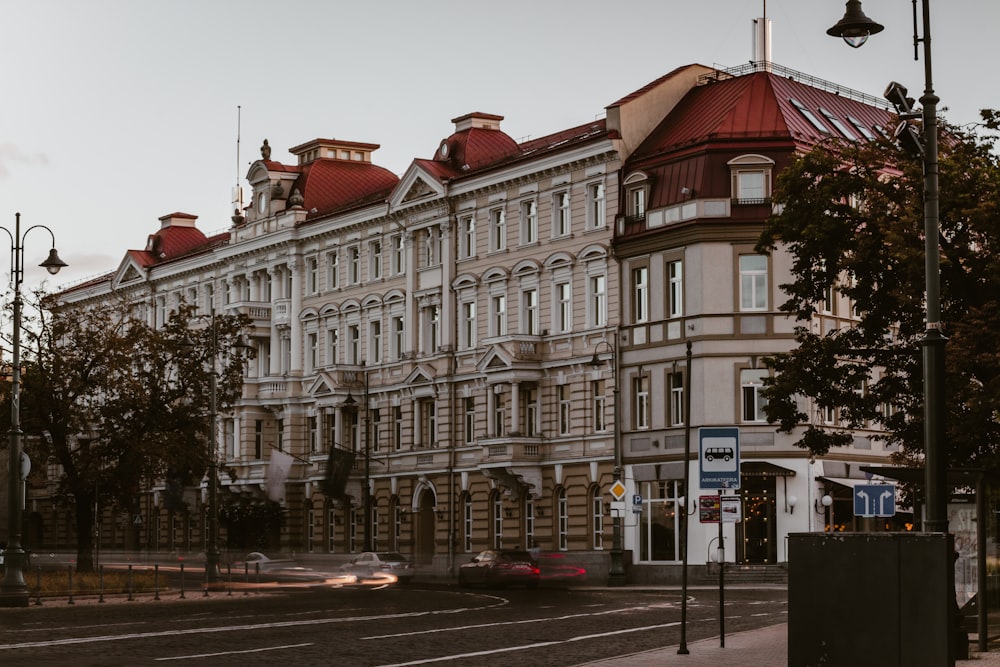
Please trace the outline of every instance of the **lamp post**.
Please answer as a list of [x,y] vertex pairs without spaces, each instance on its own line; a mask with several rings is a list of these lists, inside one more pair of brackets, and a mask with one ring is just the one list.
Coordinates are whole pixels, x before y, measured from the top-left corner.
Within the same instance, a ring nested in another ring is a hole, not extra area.
[[[923,38],[916,37],[916,16],[914,16],[914,44],[923,43],[925,89],[921,97],[923,129],[924,205],[926,328],[922,343],[923,351],[924,436],[926,517],[924,523],[925,532],[948,532],[946,481],[947,462],[941,447],[944,437],[944,394],[943,389],[945,342],[941,329],[940,297],[939,210],[937,106],[939,99],[933,91],[929,0],[922,0]],[[860,0],[848,0],[845,17],[826,32],[832,36],[842,37],[848,44],[856,48],[862,45],[869,35],[880,32],[884,27],[862,14]],[[886,90],[890,101],[897,102],[898,87]],[[903,102],[908,106],[903,89]]]
[[[611,353],[611,361],[613,386],[613,445],[614,453],[613,486],[619,485],[622,475],[622,461],[620,437],[618,365],[619,361],[616,346],[605,338],[597,343],[590,365],[596,368],[604,365],[598,356],[602,345],[607,347]],[[613,536],[608,586],[623,586],[626,582],[626,576],[624,568],[624,555],[622,539],[621,517],[620,512],[612,516]]]
[[52,238],[52,246],[47,259],[40,264],[53,276],[67,264],[59,258],[55,245],[54,233],[46,225],[33,225],[21,234],[20,213],[15,213],[15,228],[13,233],[5,227],[0,227],[11,239],[11,282],[14,289],[13,310],[11,414],[8,451],[8,529],[4,576],[0,590],[0,607],[28,607],[29,597],[23,573],[25,551],[21,545],[23,489],[22,468],[23,434],[20,425],[20,337],[22,302],[20,290],[23,278],[24,241],[28,233],[37,228],[46,229]]

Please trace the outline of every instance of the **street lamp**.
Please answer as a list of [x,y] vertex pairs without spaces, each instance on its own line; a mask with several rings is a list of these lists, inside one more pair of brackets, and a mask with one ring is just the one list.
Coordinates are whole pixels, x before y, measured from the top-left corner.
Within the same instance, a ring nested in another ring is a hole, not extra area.
[[[209,511],[206,528],[207,535],[205,573],[205,583],[216,583],[221,577],[219,565],[220,555],[218,540],[219,532],[218,492],[217,393],[217,379],[218,336],[215,311],[213,307],[208,318],[210,322],[210,350],[212,367],[209,380],[210,384],[209,389],[209,446],[210,450],[209,461]],[[234,344],[234,349],[246,351],[253,348],[241,335]],[[188,337],[181,344],[185,347],[193,347],[194,343]]]
[[8,533],[5,554],[5,571],[0,592],[0,607],[28,607],[29,597],[23,573],[25,551],[21,545],[23,489],[22,469],[23,433],[20,427],[20,335],[22,302],[20,290],[23,279],[24,241],[28,233],[37,228],[46,229],[52,238],[52,246],[47,259],[39,265],[45,268],[53,276],[63,267],[68,265],[59,258],[55,245],[54,233],[46,225],[33,225],[21,234],[20,213],[16,213],[15,229],[13,233],[5,227],[0,227],[11,239],[11,282],[14,289],[13,310],[12,354],[11,424],[9,432],[8,461]]
[[[922,343],[923,351],[924,436],[926,517],[924,524],[925,532],[948,533],[946,489],[947,462],[941,447],[944,437],[944,357],[946,340],[941,331],[939,253],[939,209],[937,107],[939,99],[933,91],[929,0],[922,0],[923,37],[919,39],[914,34],[914,44],[923,42],[925,89],[921,97],[923,126],[925,271],[926,291],[926,329]],[[850,0],[847,4],[847,13],[843,19],[827,31],[829,35],[842,37],[853,46],[851,40],[861,33],[876,34],[883,27],[867,18],[860,9],[860,0]],[[899,108],[899,85],[892,83],[886,93],[887,98]],[[903,107],[909,106],[902,89]]]
[[[604,364],[598,356],[602,345],[607,347],[611,353],[611,361],[613,386],[613,443],[614,455],[613,486],[617,486],[622,476],[622,462],[620,440],[618,362],[618,356],[616,346],[605,338],[597,343],[590,365],[597,368]],[[626,576],[624,568],[624,554],[623,550],[621,517],[620,512],[612,516],[613,536],[608,586],[623,586],[626,582]]]

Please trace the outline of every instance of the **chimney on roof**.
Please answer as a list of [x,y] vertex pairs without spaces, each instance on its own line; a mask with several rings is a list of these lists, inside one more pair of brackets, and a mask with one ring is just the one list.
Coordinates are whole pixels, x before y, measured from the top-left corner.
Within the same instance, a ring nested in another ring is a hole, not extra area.
[[175,212],[158,218],[161,223],[161,229],[165,229],[171,227],[187,227],[192,228],[196,227],[197,216],[190,214],[179,212]]
[[460,132],[475,128],[479,129],[500,130],[500,122],[505,118],[502,116],[478,112],[474,112],[452,119],[452,121],[455,125],[455,133]]
[[771,33],[772,21],[765,17],[754,19],[753,24],[753,54],[752,61],[755,63],[762,63],[764,71],[771,71],[772,58],[771,51]]

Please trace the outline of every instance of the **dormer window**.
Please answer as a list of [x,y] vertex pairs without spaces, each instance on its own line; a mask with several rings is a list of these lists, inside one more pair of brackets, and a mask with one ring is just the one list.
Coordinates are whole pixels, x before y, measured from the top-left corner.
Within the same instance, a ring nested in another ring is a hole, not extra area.
[[645,220],[649,189],[649,179],[645,173],[637,172],[628,176],[624,181],[625,195],[625,208],[626,222],[641,222]]
[[744,155],[729,161],[732,177],[732,201],[734,205],[757,205],[769,203],[771,195],[771,177],[774,161],[762,155]]

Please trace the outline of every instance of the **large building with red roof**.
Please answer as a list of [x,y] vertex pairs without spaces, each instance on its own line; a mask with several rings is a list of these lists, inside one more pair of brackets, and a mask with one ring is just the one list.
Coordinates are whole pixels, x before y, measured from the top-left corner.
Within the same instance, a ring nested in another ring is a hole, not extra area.
[[[165,215],[143,250],[127,251],[117,271],[61,293],[66,308],[124,295],[155,326],[183,301],[201,311],[245,313],[255,353],[241,401],[218,425],[219,456],[234,476],[222,479],[221,502],[276,503],[281,519],[255,528],[223,526],[223,545],[234,560],[251,548],[334,558],[369,549],[402,551],[422,566],[445,573],[487,547],[523,547],[566,556],[597,580],[607,575],[611,552],[621,546],[630,577],[668,577],[680,565],[679,518],[698,495],[715,494],[699,475],[699,428],[738,429],[743,465],[734,470],[741,521],[724,526],[731,561],[777,565],[787,559],[782,537],[790,532],[831,528],[842,522],[840,506],[818,515],[813,501],[853,485],[860,464],[882,462],[889,453],[862,432],[852,447],[815,460],[763,420],[758,393],[766,356],[789,348],[794,324],[778,308],[788,259],[754,253],[753,246],[769,213],[773,178],[798,153],[827,140],[867,141],[889,121],[889,112],[872,98],[766,63],[725,71],[697,65],[682,66],[607,107],[607,117],[519,144],[502,130],[503,116],[476,111],[453,119],[453,131],[398,177],[372,161],[378,144],[318,138],[290,149],[297,164],[272,161],[267,141],[247,174],[251,203],[235,210],[228,233],[205,237],[189,213]],[[142,544],[158,550],[203,551],[206,494],[189,493],[182,508],[166,508],[163,483],[143,491],[144,524],[123,530],[105,516],[102,549]],[[690,561],[702,564],[717,527],[690,523]],[[850,323],[850,305],[834,298],[813,324],[821,329]],[[46,509],[34,516],[49,543],[72,543],[73,537]],[[330,493],[329,471],[354,456],[343,493]],[[685,452],[690,451],[691,492],[683,488]],[[38,507],[45,507],[46,490],[34,489]]]

